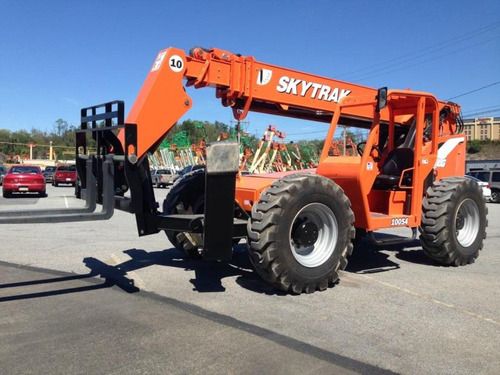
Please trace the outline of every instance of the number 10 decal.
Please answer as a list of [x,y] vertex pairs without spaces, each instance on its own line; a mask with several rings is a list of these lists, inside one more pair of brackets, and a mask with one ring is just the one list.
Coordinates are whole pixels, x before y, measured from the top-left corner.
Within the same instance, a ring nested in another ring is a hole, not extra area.
[[176,55],[172,55],[169,59],[169,67],[175,72],[181,72],[183,68],[184,64],[182,59],[180,56]]

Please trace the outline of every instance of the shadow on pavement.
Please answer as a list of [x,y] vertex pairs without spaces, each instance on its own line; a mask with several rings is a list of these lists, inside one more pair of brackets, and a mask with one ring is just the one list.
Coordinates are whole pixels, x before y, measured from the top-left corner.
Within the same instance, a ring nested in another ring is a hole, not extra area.
[[190,280],[194,290],[201,293],[210,292],[223,292],[227,289],[221,284],[224,278],[237,276],[237,283],[245,288],[259,293],[274,294],[281,293],[258,277],[254,272],[249,261],[245,245],[240,245],[235,247],[232,260],[227,262],[219,261],[211,261],[189,258],[182,252],[176,249],[171,249],[154,252],[148,252],[138,249],[131,249],[124,251],[131,259],[115,266],[110,266],[94,258],[85,258],[84,262],[93,274],[99,275],[107,280],[111,280],[118,286],[128,292],[135,287],[132,280],[125,277],[126,273],[154,265],[180,268],[186,271],[194,271],[195,277]]
[[[0,298],[0,302],[38,298],[89,291],[116,286],[128,293],[133,293],[141,291],[135,284],[133,278],[127,277],[127,273],[155,265],[181,268],[187,271],[194,271],[195,277],[190,280],[194,290],[201,293],[208,292],[225,292],[222,282],[223,278],[238,276],[237,283],[250,290],[261,293],[275,294],[281,293],[260,279],[253,271],[249,262],[245,246],[240,245],[235,248],[233,259],[229,262],[206,261],[199,259],[188,258],[184,253],[176,249],[169,249],[161,251],[149,252],[139,249],[130,249],[124,251],[131,259],[116,265],[109,265],[96,258],[90,257],[83,259],[84,264],[90,269],[90,273],[67,276],[64,272],[64,276],[38,280],[23,281],[12,283],[0,284],[0,290],[8,290],[13,288],[41,286],[46,289],[53,288],[48,290],[22,294],[12,294]],[[0,262],[7,266],[36,270],[36,268],[27,266],[21,266]],[[77,280],[84,280],[89,284],[81,286],[74,286]],[[60,287],[54,288],[54,284]],[[99,278],[104,279],[101,283]]]
[[22,193],[14,192],[8,197],[4,197],[2,198],[10,201],[18,199],[36,199],[40,198],[38,192],[30,192]]
[[[85,292],[104,288],[108,288],[114,285],[116,285],[107,280],[103,283],[97,284],[93,283],[83,286],[62,288],[53,290],[20,294],[16,294],[0,297],[0,302],[5,302],[19,300],[39,298],[74,293]],[[20,287],[27,287],[39,285],[44,285],[56,283],[62,283],[64,282],[69,283],[78,280],[86,279],[90,280],[97,275],[92,273],[80,275],[67,276],[45,279],[39,280],[25,281],[13,283],[9,283],[0,285],[0,289],[8,290],[8,289]],[[24,267],[29,269],[32,267]]]
[[[354,248],[352,255],[348,259],[348,265],[344,271],[358,273],[373,273],[384,272],[399,269],[401,265],[389,259],[387,252],[391,252],[395,253],[394,257],[407,262],[424,265],[437,265],[431,259],[426,256],[421,247],[421,242],[417,239],[406,243],[387,245],[377,245],[372,243],[366,235]],[[380,240],[392,239],[400,237],[388,234],[379,233],[376,237]]]
[[[91,285],[62,288],[46,291],[0,297],[0,302],[24,299],[38,298],[71,293],[77,293],[116,286],[128,293],[134,293],[140,291],[132,278],[127,277],[127,273],[154,265],[181,268],[187,271],[194,271],[195,277],[189,280],[193,286],[193,290],[201,293],[212,292],[223,292],[227,289],[221,284],[224,278],[237,276],[236,281],[241,287],[254,292],[270,295],[285,295],[286,293],[278,290],[260,278],[253,269],[247,255],[246,245],[239,245],[235,247],[232,260],[228,262],[210,261],[189,258],[182,252],[174,248],[160,251],[149,252],[139,249],[130,249],[124,251],[131,259],[116,265],[109,265],[96,258],[90,257],[83,259],[84,264],[90,269],[90,273],[71,276],[56,277],[42,280],[25,281],[0,285],[0,289],[4,289],[58,283],[69,283],[74,281],[87,279]],[[426,265],[436,265],[428,259],[420,248],[420,244],[418,240],[405,244],[378,246],[371,243],[367,237],[354,246],[353,254],[348,258],[348,265],[344,271],[354,273],[374,273],[385,272],[399,269],[401,265],[389,259],[389,255],[381,250],[397,253],[395,257],[404,261]],[[98,281],[97,277],[104,279],[102,283]],[[405,251],[405,248],[419,248]]]
[[[175,360],[169,361],[166,373],[179,373],[179,364],[189,363],[182,368],[182,373],[203,372],[215,373],[216,368],[210,365],[213,361],[213,350],[201,356],[181,356],[180,351],[172,352],[172,342],[179,348],[199,348],[226,340],[219,353],[228,353],[224,361],[220,359],[222,372],[238,373],[250,368],[254,373],[279,372],[284,368],[279,358],[288,360],[286,369],[308,368],[309,362],[313,369],[340,374],[392,374],[392,372],[344,355],[286,335],[278,330],[267,329],[234,317],[205,309],[192,303],[146,292],[141,299],[124,299],[115,293],[103,292],[92,296],[77,294],[70,298],[67,294],[106,288],[118,284],[108,278],[114,277],[125,283],[125,290],[132,291],[130,280],[122,277],[127,269],[137,269],[160,263],[179,262],[177,249],[147,253],[141,250],[132,249],[126,251],[134,258],[117,266],[110,266],[89,257],[85,263],[103,273],[93,272],[77,275],[8,263],[0,261],[0,268],[13,281],[20,274],[24,277],[47,277],[43,279],[6,283],[0,286],[1,291],[7,292],[11,289],[49,286],[53,283],[57,287],[77,284],[84,280],[88,287],[64,288],[45,293],[35,293],[14,296],[9,300],[18,300],[56,295],[67,295],[59,300],[3,305],[9,318],[19,313],[19,318],[9,319],[8,339],[2,349],[9,357],[8,364],[2,363],[3,373],[38,373],[67,372],[67,368],[72,368],[82,359],[64,354],[81,349],[93,362],[84,369],[91,373],[98,371],[105,373],[118,371],[109,362],[109,357],[122,358],[124,365],[119,368],[118,372],[132,368],[138,371],[158,373],[157,363],[165,363],[165,353],[175,356]],[[237,365],[230,355],[235,351],[233,339],[256,348],[254,355],[247,356],[245,351],[234,353],[236,361],[245,361],[243,366]],[[175,328],[179,323],[197,327],[203,337],[184,335],[168,336],[179,332]],[[58,353],[56,367],[50,367],[46,360],[54,358],[54,352]],[[105,283],[97,284],[95,275],[107,278]],[[139,311],[146,313],[151,312],[155,319],[147,319]],[[124,337],[125,345],[120,345],[120,340],[116,341],[116,337]],[[229,273],[226,268],[222,270],[223,275]],[[150,333],[159,332],[160,338]],[[172,318],[177,319],[177,323],[172,323]],[[204,332],[211,333],[206,338]],[[155,350],[148,352],[149,346]]]

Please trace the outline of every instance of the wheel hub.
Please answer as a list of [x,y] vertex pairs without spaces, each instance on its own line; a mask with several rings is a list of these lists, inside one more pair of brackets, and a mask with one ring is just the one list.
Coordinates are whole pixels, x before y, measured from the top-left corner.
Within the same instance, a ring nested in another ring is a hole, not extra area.
[[336,216],[329,207],[321,203],[316,203],[307,204],[297,213],[292,222],[294,224],[290,227],[289,238],[291,251],[293,256],[298,263],[307,268],[313,268],[323,265],[331,256],[335,250],[338,239],[338,226]]
[[318,229],[317,225],[310,221],[306,221],[297,225],[294,229],[292,233],[292,238],[295,243],[300,246],[311,246],[317,241],[318,237]]
[[474,242],[479,234],[480,222],[479,208],[474,200],[468,198],[461,202],[458,208],[455,219],[456,233],[456,238],[459,244],[464,247],[471,246]]
[[458,213],[456,220],[456,229],[459,230],[463,229],[465,225],[465,219],[463,215],[459,214]]

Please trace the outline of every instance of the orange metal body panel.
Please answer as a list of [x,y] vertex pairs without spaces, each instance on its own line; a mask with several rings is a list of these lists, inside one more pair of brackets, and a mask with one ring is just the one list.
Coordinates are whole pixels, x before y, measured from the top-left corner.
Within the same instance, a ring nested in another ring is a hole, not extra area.
[[444,145],[447,142],[457,145],[449,152],[446,157],[446,161],[442,167],[436,168],[436,179],[439,180],[446,177],[455,176],[462,176],[465,174],[466,142],[466,136],[463,134],[459,134],[455,135],[449,135],[445,137],[440,137],[440,143]]
[[407,191],[394,191],[372,190],[369,194],[368,199],[370,203],[370,206],[373,211],[374,212],[386,215],[401,215],[404,210],[404,206],[407,198]]
[[297,173],[316,173],[316,169],[307,169],[303,170],[299,170],[263,174],[238,176],[236,182],[236,200],[241,207],[248,211],[250,211],[254,203],[259,200],[260,195],[262,191],[270,186],[272,182],[287,175]]
[[175,124],[192,106],[191,98],[186,94],[183,85],[183,70],[175,71],[179,68],[172,69],[170,64],[182,60],[182,67],[185,67],[185,58],[184,51],[170,48],[159,53],[127,117],[126,122],[137,124],[138,128],[137,155],[142,158],[148,150],[155,150],[168,132]]
[[[363,191],[360,180],[360,175],[362,158],[358,157],[329,156],[319,162],[317,173],[333,180],[342,188],[351,201],[352,207],[356,220],[359,220],[360,224],[366,222],[361,214],[364,206],[363,201],[364,200]],[[376,172],[373,172],[372,180],[374,180],[376,176]]]

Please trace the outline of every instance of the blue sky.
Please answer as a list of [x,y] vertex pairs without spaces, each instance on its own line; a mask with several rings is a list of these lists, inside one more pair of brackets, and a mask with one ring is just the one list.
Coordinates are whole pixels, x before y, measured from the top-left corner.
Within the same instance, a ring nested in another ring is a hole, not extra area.
[[[500,77],[500,1],[438,1],[313,1],[211,1],[207,0],[161,1],[157,0],[117,1],[94,0],[76,1],[40,1],[2,0],[0,30],[0,129],[32,129],[51,130],[56,119],[61,118],[74,125],[79,125],[79,108],[117,99],[125,100],[127,110],[131,106],[158,51],[170,46],[188,50],[194,46],[215,47],[254,57],[259,61],[373,87],[406,88],[430,92],[444,100],[489,85],[493,86],[455,99],[461,105],[464,115],[496,109],[493,115],[500,116]],[[326,130],[327,125],[251,113],[247,118],[250,132],[260,134],[271,123],[290,134],[287,140],[316,138],[316,132]],[[231,110],[221,106],[212,89],[189,91],[194,103],[186,119],[229,122],[232,118]]]

